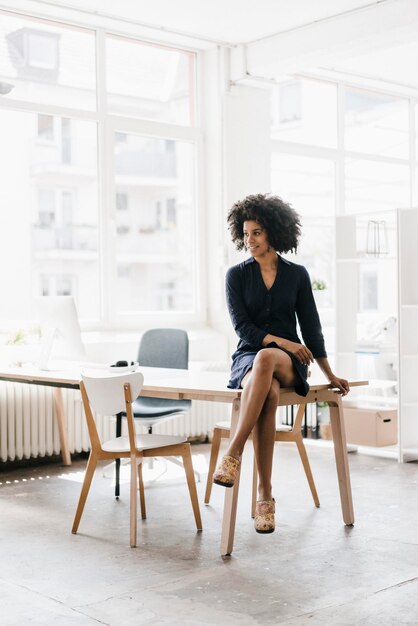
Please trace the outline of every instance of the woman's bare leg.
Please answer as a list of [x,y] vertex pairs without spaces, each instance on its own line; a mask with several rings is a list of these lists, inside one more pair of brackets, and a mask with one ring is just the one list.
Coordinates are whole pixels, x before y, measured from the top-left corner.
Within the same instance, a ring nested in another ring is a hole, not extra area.
[[244,388],[241,397],[240,416],[236,432],[228,447],[227,454],[234,457],[239,458],[250,433],[253,429],[261,414],[272,384],[273,378],[277,378],[281,385],[285,387],[292,386],[295,381],[295,374],[292,361],[285,352],[272,348],[267,348],[260,351],[255,358],[252,369],[244,378],[241,384]]
[[277,380],[273,378],[271,386],[259,417],[252,431],[254,452],[256,459],[258,471],[258,500],[272,500],[272,489],[271,480],[276,427],[276,412],[279,400],[280,384]]

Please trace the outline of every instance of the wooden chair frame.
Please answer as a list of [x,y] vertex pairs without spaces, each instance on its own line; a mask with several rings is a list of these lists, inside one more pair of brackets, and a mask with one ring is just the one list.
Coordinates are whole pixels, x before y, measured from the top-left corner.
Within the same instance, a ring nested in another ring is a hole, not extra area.
[[[297,445],[298,450],[313,499],[316,507],[319,508],[320,504],[314,481],[301,431],[303,418],[306,404],[301,404],[298,408],[295,420],[291,430],[280,430],[280,426],[276,431],[275,438],[275,442],[293,442]],[[212,490],[212,479],[216,466],[218,458],[220,445],[222,439],[229,439],[230,435],[230,428],[220,427],[215,427],[213,437],[209,465],[208,475],[204,500],[205,504],[209,504]],[[255,508],[257,497],[257,485],[258,475],[256,459],[254,455],[253,470],[252,498],[251,513],[253,518],[255,514]]]
[[76,535],[98,461],[105,460],[128,458],[131,462],[130,499],[130,547],[137,547],[137,493],[139,484],[141,515],[142,519],[146,519],[145,495],[142,474],[142,464],[143,458],[160,456],[164,457],[175,456],[182,457],[197,530],[202,530],[202,525],[193,468],[190,446],[187,442],[159,447],[141,449],[137,448],[134,420],[132,412],[132,405],[131,388],[129,383],[124,383],[124,391],[130,448],[128,451],[116,450],[111,452],[103,449],[97,430],[84,382],[80,381],[80,387],[87,423],[91,444],[91,449],[84,479],[72,527],[72,533]]

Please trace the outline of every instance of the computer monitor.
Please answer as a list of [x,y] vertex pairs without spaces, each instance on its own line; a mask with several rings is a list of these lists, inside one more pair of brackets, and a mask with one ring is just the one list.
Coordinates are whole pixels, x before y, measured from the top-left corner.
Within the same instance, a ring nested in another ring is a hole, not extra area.
[[74,300],[72,296],[44,296],[38,299],[38,306],[41,331],[41,350],[39,362],[39,367],[45,370],[66,369],[71,361],[83,361],[85,357],[85,349],[81,337],[81,332]]

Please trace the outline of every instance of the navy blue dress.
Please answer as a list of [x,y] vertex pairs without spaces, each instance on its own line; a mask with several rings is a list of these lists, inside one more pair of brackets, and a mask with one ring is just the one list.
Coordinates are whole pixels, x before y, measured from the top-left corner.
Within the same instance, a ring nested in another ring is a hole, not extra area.
[[275,280],[270,289],[265,286],[259,265],[252,257],[230,268],[226,275],[226,300],[233,326],[240,340],[236,350],[232,356],[231,376],[228,387],[233,388],[240,388],[242,379],[252,367],[255,356],[263,348],[272,347],[282,350],[288,354],[292,360],[299,379],[294,389],[299,395],[306,396],[309,390],[307,379],[308,366],[301,364],[293,354],[273,342],[263,347],[262,342],[267,333],[298,343],[302,343],[297,332],[298,321],[304,343],[310,350],[315,358],[327,357],[320,321],[312,291],[309,275],[305,267],[298,265],[278,256],[279,263]]

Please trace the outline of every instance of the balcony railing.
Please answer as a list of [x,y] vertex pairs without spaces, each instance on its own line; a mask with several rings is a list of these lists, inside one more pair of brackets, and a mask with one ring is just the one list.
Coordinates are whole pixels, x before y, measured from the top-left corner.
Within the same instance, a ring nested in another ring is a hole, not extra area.
[[60,227],[46,226],[36,224],[32,226],[32,242],[34,251],[61,250],[96,251],[98,247],[98,241],[97,227],[92,225],[69,225]]

